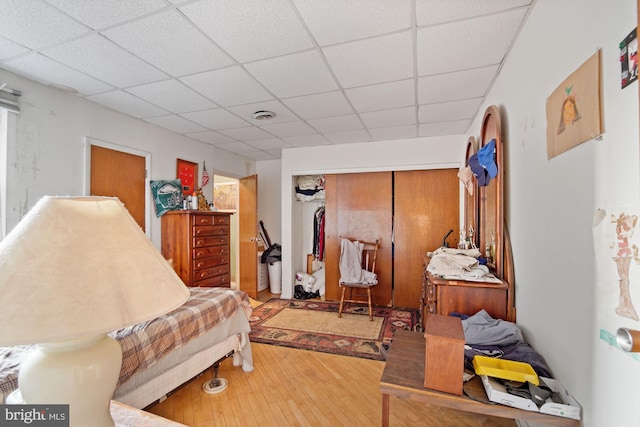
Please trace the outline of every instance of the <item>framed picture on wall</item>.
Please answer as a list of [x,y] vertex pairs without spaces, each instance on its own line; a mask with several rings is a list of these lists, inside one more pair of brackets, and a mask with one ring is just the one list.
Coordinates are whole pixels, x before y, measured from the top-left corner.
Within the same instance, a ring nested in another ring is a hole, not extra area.
[[198,164],[196,163],[180,159],[177,159],[177,178],[180,179],[182,186],[182,192],[183,196],[187,196],[192,194],[197,188],[198,172]]

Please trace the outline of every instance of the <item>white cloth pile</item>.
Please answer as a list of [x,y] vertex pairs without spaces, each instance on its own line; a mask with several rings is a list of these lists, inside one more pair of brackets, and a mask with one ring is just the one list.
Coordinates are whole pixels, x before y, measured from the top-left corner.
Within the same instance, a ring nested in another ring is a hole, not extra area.
[[341,239],[341,251],[339,267],[341,276],[340,281],[344,283],[365,283],[374,285],[378,283],[376,274],[362,268],[362,255],[364,244],[358,241],[351,241],[347,239]]
[[438,276],[455,276],[453,277],[469,280],[478,279],[490,275],[489,269],[485,265],[480,265],[477,259],[480,254],[478,249],[469,249],[465,250],[450,248],[441,248],[427,254],[431,257],[427,270],[431,273]]

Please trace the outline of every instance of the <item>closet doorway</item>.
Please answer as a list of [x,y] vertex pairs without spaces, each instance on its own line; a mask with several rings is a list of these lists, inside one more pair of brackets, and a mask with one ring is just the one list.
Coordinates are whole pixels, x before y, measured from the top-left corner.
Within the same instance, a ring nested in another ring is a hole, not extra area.
[[230,219],[230,271],[232,287],[236,288],[239,281],[238,244],[239,239],[240,219],[239,180],[235,178],[214,174],[212,178],[211,195],[206,199],[213,201],[214,205],[221,211],[231,212]]

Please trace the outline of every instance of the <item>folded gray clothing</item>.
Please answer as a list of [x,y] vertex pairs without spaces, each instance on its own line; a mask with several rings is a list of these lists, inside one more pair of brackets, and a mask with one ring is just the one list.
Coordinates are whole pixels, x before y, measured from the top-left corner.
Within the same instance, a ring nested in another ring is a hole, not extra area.
[[471,345],[505,345],[514,343],[519,341],[523,341],[523,336],[520,330],[515,323],[492,318],[484,309],[462,321],[466,344]]

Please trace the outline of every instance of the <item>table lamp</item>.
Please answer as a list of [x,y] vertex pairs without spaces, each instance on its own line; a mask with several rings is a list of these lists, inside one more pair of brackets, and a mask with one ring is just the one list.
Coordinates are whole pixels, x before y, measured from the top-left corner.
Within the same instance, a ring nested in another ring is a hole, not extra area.
[[38,202],[0,244],[0,346],[37,344],[20,368],[18,383],[22,400],[27,404],[69,404],[69,425],[77,427],[114,425],[110,412],[110,402],[118,380],[122,361],[121,346],[107,332],[149,320],[175,309],[187,300],[190,292],[117,198],[103,197],[47,197]]

